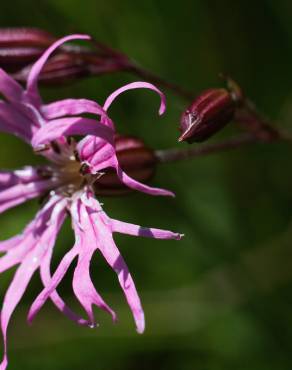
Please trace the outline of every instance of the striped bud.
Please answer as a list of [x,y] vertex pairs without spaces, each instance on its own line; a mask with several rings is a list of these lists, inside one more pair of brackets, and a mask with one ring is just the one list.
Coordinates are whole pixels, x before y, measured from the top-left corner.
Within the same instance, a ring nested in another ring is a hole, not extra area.
[[[93,75],[97,75],[130,69],[131,63],[125,55],[110,48],[96,41],[92,41],[90,47],[86,47],[73,44],[67,44],[60,47],[48,61],[41,72],[39,80],[42,84],[56,85],[70,82],[75,79]],[[12,77],[22,83],[26,82],[31,67],[48,47],[57,39],[47,32],[39,29],[31,28],[0,28],[0,67],[12,75]]]
[[179,141],[186,141],[190,143],[195,142],[200,142],[204,141],[216,133],[232,120],[236,107],[236,103],[231,93],[226,89],[223,88],[219,89],[210,89],[205,91],[199,95],[182,115],[180,125],[181,136],[179,137]]
[[26,65],[35,61],[43,53],[45,49],[55,41],[55,38],[47,32],[36,28],[2,28],[0,31],[0,66],[10,73],[18,70]]

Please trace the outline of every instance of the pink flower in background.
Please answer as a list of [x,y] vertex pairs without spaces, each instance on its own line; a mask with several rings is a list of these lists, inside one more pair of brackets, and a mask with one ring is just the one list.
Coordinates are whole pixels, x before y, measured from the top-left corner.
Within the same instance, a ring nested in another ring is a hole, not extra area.
[[[105,214],[100,203],[95,199],[93,183],[102,177],[105,169],[113,168],[122,183],[132,189],[153,195],[174,195],[169,191],[151,187],[141,183],[127,175],[119,165],[115,145],[115,127],[107,112],[110,106],[118,95],[129,89],[146,88],[157,92],[161,97],[160,115],[165,111],[165,97],[155,86],[145,82],[138,82],[127,85],[110,95],[103,106],[89,100],[81,99],[68,99],[51,103],[46,105],[42,103],[37,86],[38,77],[47,59],[62,43],[75,39],[90,39],[83,35],[74,35],[63,38],[52,45],[33,66],[25,89],[0,69],[0,92],[6,100],[0,101],[0,131],[16,135],[32,146],[36,152],[43,155],[50,163],[36,168],[28,167],[12,172],[0,172],[0,213],[33,198],[46,195],[47,202],[21,234],[0,243],[0,250],[3,254],[0,258],[0,273],[18,264],[19,265],[5,296],[1,312],[1,327],[4,339],[4,355],[0,370],[4,370],[7,365],[7,328],[12,314],[23,295],[34,273],[39,269],[44,288],[34,301],[29,311],[28,320],[31,321],[47,300],[51,299],[57,308],[72,320],[82,325],[94,327],[96,324],[92,308],[95,305],[106,311],[116,320],[116,314],[107,304],[97,292],[90,278],[90,261],[96,251],[100,252],[115,272],[133,314],[138,333],[142,333],[144,329],[144,313],[132,277],[113,239],[113,233],[117,233],[161,239],[181,239],[180,234],[158,229],[146,228],[112,219]],[[52,275],[50,266],[54,245],[59,231],[69,212],[75,236],[75,244],[65,255]],[[73,278],[73,292],[88,315],[86,319],[77,315],[69,308],[55,290],[74,259],[78,259]],[[78,144],[70,138],[76,135],[85,136]],[[82,117],[84,113],[96,114],[96,119]]]

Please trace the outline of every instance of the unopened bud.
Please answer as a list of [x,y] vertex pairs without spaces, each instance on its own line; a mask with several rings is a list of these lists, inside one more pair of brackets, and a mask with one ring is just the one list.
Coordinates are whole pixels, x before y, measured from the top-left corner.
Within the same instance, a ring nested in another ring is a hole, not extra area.
[[197,97],[194,101],[182,115],[180,125],[181,136],[180,136],[179,141],[186,141],[190,143],[195,142],[201,142],[207,139],[221,129],[232,120],[236,107],[236,103],[231,93],[226,89],[222,88],[220,89],[210,89],[205,91]]
[[46,31],[40,29],[34,28],[26,28],[0,28],[0,47],[8,47],[12,46],[16,47],[29,46],[46,47],[56,40],[51,34]]
[[[62,45],[47,62],[41,72],[39,81],[44,84],[61,84],[69,82],[74,79],[80,78],[92,75],[98,75],[118,71],[129,70],[131,63],[127,56],[93,40],[87,47],[71,44]],[[0,67],[7,71],[14,78],[20,82],[24,83],[26,81],[32,66],[42,54],[56,39],[56,38],[47,32],[39,29],[31,28],[0,28]]]
[[55,41],[55,38],[47,32],[36,28],[2,28],[0,31],[0,66],[10,73],[18,70],[26,65],[35,61],[43,53],[45,49]]
[[[62,84],[69,82],[74,79],[84,77],[89,74],[85,65],[83,61],[77,56],[64,53],[59,53],[48,60],[41,72],[39,79],[41,83],[49,85]],[[29,74],[32,65],[28,65],[30,66],[25,67],[12,75],[17,80],[21,82],[25,82]]]
[[[142,140],[135,137],[118,135],[115,140],[116,150],[118,160],[121,167],[129,176],[140,182],[147,182],[152,178],[155,173],[156,167],[156,158],[153,150],[149,149]],[[102,195],[111,196],[124,194],[132,191],[124,185],[119,179],[114,169],[106,169],[102,171],[105,173],[94,183],[94,189],[97,195]]]

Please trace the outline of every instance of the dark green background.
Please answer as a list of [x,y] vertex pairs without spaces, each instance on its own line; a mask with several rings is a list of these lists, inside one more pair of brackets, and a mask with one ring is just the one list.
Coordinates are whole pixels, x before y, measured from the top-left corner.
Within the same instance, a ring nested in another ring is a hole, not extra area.
[[[174,190],[178,196],[175,200],[152,197],[140,194],[114,199],[103,199],[108,214],[121,220],[180,231],[186,235],[181,242],[148,240],[119,236],[117,242],[133,274],[145,308],[147,327],[143,337],[136,334],[130,313],[118,286],[115,275],[97,255],[92,267],[92,273],[97,287],[118,312],[121,321],[114,327],[104,312],[96,312],[102,326],[94,330],[76,327],[48,303],[31,328],[25,324],[25,315],[30,303],[41,288],[38,277],[33,280],[29,290],[12,320],[9,332],[10,369],[34,370],[39,369],[156,370],[290,370],[292,365],[292,237],[291,208],[292,198],[291,147],[287,144],[262,145],[176,164],[161,165],[154,184]],[[16,0],[1,2],[0,26],[39,26],[61,36],[75,31],[91,33],[97,38],[127,53],[142,65],[165,78],[198,92],[208,87],[219,86],[218,72],[227,72],[240,83],[246,92],[270,118],[289,129],[292,123],[292,30],[291,26],[292,8],[286,0],[231,1],[193,0],[172,1],[164,0],[106,0],[49,0],[45,1]],[[162,119],[157,118],[157,97],[145,91],[127,93],[111,111],[120,131],[141,136],[155,149],[176,146],[178,118],[185,103],[168,92],[168,112]],[[42,90],[46,101],[64,97],[88,97],[102,102],[112,90],[134,79],[129,74],[117,74],[83,81],[55,90]],[[0,168],[16,168],[39,161],[29,148],[16,139],[1,134]],[[1,238],[16,234],[32,218],[38,206],[33,202],[1,215]],[[55,264],[73,242],[69,223],[56,247]],[[60,291],[76,306],[71,290],[69,277]],[[13,272],[2,275],[1,292],[3,296]],[[234,133],[235,128],[229,127],[220,134],[221,138]]]

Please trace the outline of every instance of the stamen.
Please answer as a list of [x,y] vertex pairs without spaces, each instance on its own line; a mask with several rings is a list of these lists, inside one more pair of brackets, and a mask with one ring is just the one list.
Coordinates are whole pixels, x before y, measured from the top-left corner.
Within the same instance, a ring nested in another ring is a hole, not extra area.
[[[70,138],[65,144],[64,142],[64,148],[60,142],[52,141],[49,145],[45,145],[37,149],[42,151],[50,148],[54,151],[56,159],[55,163],[53,165],[45,167],[40,167],[38,170],[38,175],[43,178],[56,181],[56,188],[53,189],[56,194],[71,198],[77,192],[87,186],[92,186],[98,179],[105,174],[102,172],[97,172],[96,174],[92,175],[89,170],[89,165],[86,163],[80,163],[79,155],[76,149],[76,144],[74,138]],[[41,204],[47,197],[47,193],[40,200]]]
[[88,164],[84,163],[82,163],[82,164],[79,171],[80,173],[80,174],[84,175],[88,174],[89,170],[88,172],[89,167]]
[[77,150],[74,150],[74,156],[76,161],[80,162],[80,159],[79,154]]
[[37,168],[37,174],[41,177],[45,179],[49,179],[52,178],[53,174],[53,170],[50,168]]

